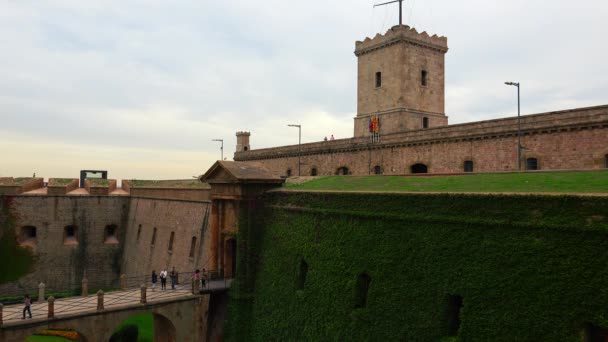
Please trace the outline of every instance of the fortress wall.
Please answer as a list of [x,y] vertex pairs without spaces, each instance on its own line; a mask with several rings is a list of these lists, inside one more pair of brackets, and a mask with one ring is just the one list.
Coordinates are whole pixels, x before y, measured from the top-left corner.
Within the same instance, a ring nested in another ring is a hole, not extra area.
[[[302,145],[302,175],[310,175],[310,168],[316,166],[319,175],[333,175],[339,167],[347,166],[353,175],[366,175],[372,173],[374,165],[381,165],[384,174],[407,174],[411,165],[420,162],[426,164],[432,173],[449,172],[462,172],[464,160],[474,160],[476,172],[510,171],[517,169],[517,118],[508,118],[411,131],[381,136],[381,143],[371,145],[368,138],[355,138],[305,144]],[[605,156],[608,152],[608,106],[601,106],[522,116],[521,120],[522,132],[522,145],[527,148],[523,153],[523,159],[530,157],[538,158],[541,169],[592,169],[605,167]],[[285,175],[288,168],[292,168],[292,175],[297,175],[297,165],[298,145],[234,153],[236,161],[257,161],[281,175]]]
[[136,197],[162,198],[169,199],[173,199],[197,201],[209,200],[210,189],[190,188],[149,188],[147,187],[143,188],[131,187],[129,189],[131,196]]
[[[388,148],[361,149],[357,151],[352,151],[307,155],[301,156],[302,176],[309,176],[313,167],[317,168],[319,175],[334,175],[339,167],[347,167],[353,175],[364,175],[373,174],[375,165],[381,166],[384,175],[396,175],[409,174],[411,165],[418,163],[426,164],[430,173],[456,173],[463,172],[464,160],[473,160],[475,172],[511,171],[517,170],[517,135],[486,139],[452,142],[445,142]],[[608,128],[603,129],[577,130],[561,132],[527,135],[522,136],[522,145],[528,149],[522,152],[522,167],[524,167],[526,158],[538,158],[540,169],[547,170],[586,169],[596,169],[605,167],[605,156],[608,152]],[[287,169],[292,169],[292,175],[297,175],[298,158],[296,156],[261,160],[263,165],[279,175],[287,175]]]
[[[251,288],[253,299],[231,297],[226,340],[266,341],[271,340],[353,340],[357,341],[384,340],[432,341],[446,340],[479,341],[579,341],[587,324],[604,325],[597,317],[604,317],[607,311],[608,293],[600,290],[608,280],[607,261],[608,197],[547,196],[517,195],[391,194],[271,191],[264,196],[265,208],[263,222],[254,226],[261,241],[256,244],[249,241],[246,254],[256,266],[255,283]],[[458,311],[458,337],[447,338],[453,322]],[[450,305],[450,296],[460,296],[463,305],[461,310]],[[368,292],[359,280],[361,274],[369,275]],[[358,299],[367,294],[363,304]]]
[[[191,272],[196,268],[208,268],[208,247],[203,245],[209,241],[208,219],[206,215],[210,215],[210,206],[208,202],[160,199],[139,198],[133,197],[130,204],[131,209],[128,216],[128,227],[122,269],[125,274],[134,275],[141,274],[144,280],[149,284],[150,273],[153,269],[159,272],[163,267],[167,267],[168,271],[174,266],[178,272]],[[189,257],[192,237],[196,237],[196,245],[193,257]],[[172,251],[169,250],[171,232],[175,232]],[[153,245],[154,227],[156,230],[156,237]]]
[[[9,292],[13,290],[37,288],[39,282],[45,282],[48,290],[80,287],[85,271],[91,287],[108,286],[118,279],[126,232],[126,220],[129,208],[129,198],[101,196],[14,196],[14,210],[17,217],[15,228],[17,237],[21,240],[21,226],[36,226],[36,243],[27,242],[27,248],[31,248],[35,259],[32,271],[17,282],[0,285],[0,292]],[[116,236],[119,243],[113,244],[104,243],[105,226],[113,224],[117,225]],[[78,244],[64,244],[65,228],[69,225],[75,225]]]

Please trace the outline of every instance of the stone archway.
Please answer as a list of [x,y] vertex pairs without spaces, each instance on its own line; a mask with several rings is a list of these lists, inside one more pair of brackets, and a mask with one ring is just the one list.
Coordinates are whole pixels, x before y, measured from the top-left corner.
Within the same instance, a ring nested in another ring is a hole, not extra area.
[[427,165],[420,163],[416,163],[418,164],[413,164],[410,168],[411,173],[414,174],[423,174],[428,173],[428,169]]
[[176,342],[177,331],[173,323],[165,316],[155,313],[150,312],[148,313],[142,313],[133,315],[126,319],[120,322],[110,338],[109,342],[118,341],[123,341],[137,339],[143,336],[149,339],[151,338],[155,341],[161,341]]

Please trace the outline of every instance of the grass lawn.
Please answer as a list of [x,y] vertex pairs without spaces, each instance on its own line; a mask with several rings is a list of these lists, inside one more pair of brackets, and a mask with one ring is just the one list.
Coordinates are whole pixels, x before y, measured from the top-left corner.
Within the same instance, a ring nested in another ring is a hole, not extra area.
[[133,316],[124,321],[121,325],[117,330],[117,331],[127,325],[136,325],[138,328],[138,337],[137,342],[154,342],[154,319],[152,313],[146,313]]
[[444,176],[338,176],[322,177],[300,184],[292,184],[284,187],[289,190],[326,190],[349,191],[384,191],[407,192],[544,192],[567,193],[608,193],[608,169],[599,171],[547,172],[537,172],[502,174],[479,174]]

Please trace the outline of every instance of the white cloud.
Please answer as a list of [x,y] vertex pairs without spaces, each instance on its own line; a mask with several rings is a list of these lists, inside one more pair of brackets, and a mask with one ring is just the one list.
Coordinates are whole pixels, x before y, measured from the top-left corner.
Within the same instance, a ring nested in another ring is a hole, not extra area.
[[[304,142],[317,141],[330,134],[340,138],[351,137],[356,106],[356,60],[353,42],[386,30],[396,22],[396,5],[373,9],[371,0],[286,2],[282,0],[253,1],[85,1],[63,0],[42,2],[29,0],[0,2],[0,152],[3,157],[0,173],[7,175],[29,174],[33,168],[46,177],[76,175],[79,168],[107,168],[116,178],[181,178],[205,171],[220,153],[212,138],[225,138],[225,156],[232,157],[236,130],[252,130],[251,144],[255,148],[297,143],[297,134],[287,123],[302,123]],[[419,30],[448,36],[450,48],[447,57],[446,109],[452,123],[482,120],[515,114],[515,90],[502,85],[507,80],[522,82],[522,111],[527,113],[606,103],[608,50],[602,42],[608,5],[597,0],[565,1],[520,0],[508,2],[434,0],[407,2],[405,19]]]

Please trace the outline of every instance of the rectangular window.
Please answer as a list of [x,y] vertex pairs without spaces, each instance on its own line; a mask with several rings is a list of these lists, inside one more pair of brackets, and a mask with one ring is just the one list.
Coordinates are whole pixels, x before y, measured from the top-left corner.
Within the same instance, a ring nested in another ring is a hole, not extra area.
[[473,168],[474,166],[473,161],[468,160],[464,162],[464,172],[473,172]]
[[427,86],[427,72],[426,70],[422,70],[421,73],[421,85],[423,86]]
[[194,258],[195,253],[196,243],[197,238],[192,236],[191,245],[189,256],[190,258]]
[[447,315],[448,313],[447,322],[447,332],[448,336],[457,336],[460,328],[461,320],[460,316],[461,310],[463,306],[463,298],[458,295],[449,295],[448,298],[448,310]]
[[152,240],[151,241],[151,245],[153,246],[155,245],[157,230],[156,226],[153,230]]
[[375,86],[376,88],[380,88],[382,85],[382,73],[380,72],[376,72],[375,81]]
[[170,238],[169,242],[168,251],[171,252],[173,251],[173,247],[174,237],[175,233],[173,232],[171,232]]

